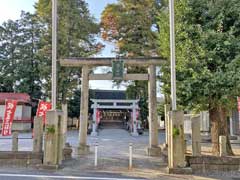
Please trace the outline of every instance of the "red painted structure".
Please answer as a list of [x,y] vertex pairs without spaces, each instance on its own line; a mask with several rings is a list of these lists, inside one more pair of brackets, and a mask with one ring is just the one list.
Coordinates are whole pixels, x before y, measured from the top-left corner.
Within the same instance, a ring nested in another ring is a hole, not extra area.
[[0,93],[0,104],[3,105],[5,104],[5,100],[8,99],[19,100],[17,101],[21,104],[29,104],[31,103],[31,99],[29,95],[25,93]]
[[[0,93],[0,105],[5,105],[5,100],[8,99],[17,100],[18,102],[17,106],[18,105],[22,105],[31,106],[31,98],[28,94],[24,93]],[[13,123],[27,123],[32,122],[32,118],[30,117],[19,117],[15,116],[13,121],[15,122]],[[3,117],[0,116],[0,123],[2,123]]]

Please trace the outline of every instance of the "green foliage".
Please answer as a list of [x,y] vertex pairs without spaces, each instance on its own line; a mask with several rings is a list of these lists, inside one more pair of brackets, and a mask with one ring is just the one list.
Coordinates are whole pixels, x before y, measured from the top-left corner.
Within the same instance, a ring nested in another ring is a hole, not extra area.
[[147,97],[141,97],[139,100],[140,114],[140,120],[142,121],[147,120],[149,110],[148,112],[148,108]]
[[[51,0],[40,0],[35,4],[36,10],[36,14],[32,14],[24,12],[23,11],[20,19],[15,21],[10,20],[3,23],[0,27],[0,92],[22,92],[30,94],[31,98],[42,99],[50,98],[51,86]],[[86,2],[82,0],[58,0],[58,59],[65,57],[85,57],[95,54],[100,51],[103,46],[95,40],[99,32],[99,26],[89,12],[88,7]],[[72,77],[75,75],[79,76],[81,72],[78,68],[74,69],[68,69],[61,67],[58,63],[58,100],[64,102],[71,97],[78,84],[76,80]],[[59,102],[57,106],[61,107]]]
[[[70,99],[68,103],[68,116],[72,118],[76,117],[79,118],[80,116],[80,107],[81,91],[78,89],[73,92],[73,96]],[[90,100],[91,99],[95,99],[94,94],[94,90],[91,90],[90,88],[89,93],[89,104],[88,102],[89,106],[89,112],[92,113],[93,113],[93,111],[91,107],[92,103]]]
[[174,127],[173,130],[173,136],[174,138],[180,135],[180,131],[179,128]]
[[[99,32],[99,27],[94,18],[90,15],[86,1],[80,0],[58,0],[58,46],[57,50],[58,58],[71,57],[86,57],[95,54],[101,50],[100,44],[96,42],[96,36]],[[79,68],[72,69],[68,69],[63,67],[58,66],[58,94],[59,100],[64,101],[72,96],[73,92],[72,89],[76,88],[77,82],[72,78],[75,74],[79,75]],[[51,55],[51,0],[39,0],[36,6],[37,13],[41,18],[43,22],[48,26],[48,30],[44,37],[45,45],[42,50],[42,51],[50,62]],[[50,74],[50,67],[49,65],[45,73]],[[47,89],[50,90],[50,86],[46,86]]]
[[55,132],[55,126],[53,125],[47,125],[46,129],[46,133],[49,134],[54,134]]
[[139,1],[131,0],[121,0],[116,4],[109,4],[105,9],[102,14],[101,21],[102,33],[102,37],[107,40],[116,43],[118,48],[118,53],[124,56],[152,56],[155,52],[157,46],[155,40],[157,36],[157,29],[155,19],[156,11],[159,4],[154,0],[143,0]]
[[[227,136],[227,148],[229,156],[233,154],[228,136],[229,132],[227,127],[226,114],[236,107],[236,98],[240,92],[240,80],[239,76],[240,68],[239,64],[240,36],[240,1],[236,0],[220,0],[216,1],[212,0],[181,0],[175,1],[176,33],[176,67],[177,89],[177,98],[178,109],[190,110],[196,112],[203,110],[209,110],[211,123],[211,137],[213,142],[218,142],[219,135],[223,135]],[[169,57],[169,29],[168,24],[164,22],[168,20],[168,12],[166,6],[162,6],[158,17],[160,29],[159,39],[160,47],[160,52],[164,57]],[[168,100],[169,99],[170,89],[170,72],[168,63],[162,70],[162,77],[164,84],[162,88]],[[213,153],[218,154],[219,148],[217,144],[213,144]]]
[[[182,0],[176,2],[175,12],[176,20],[176,56],[177,88],[178,104],[185,109],[190,109],[194,108],[199,110],[222,106],[230,110],[235,103],[237,94],[239,96],[240,86],[240,81],[239,74],[240,70],[239,61],[240,43],[239,45],[240,35],[240,2],[236,0],[220,0],[216,1],[200,0]],[[169,57],[169,36],[168,15],[167,8],[162,5],[161,11],[158,17],[161,31],[159,36],[160,52],[164,57]],[[169,65],[163,68],[164,87],[162,87],[165,93],[169,95]]]
[[158,115],[162,116],[160,117],[165,117],[165,112],[164,108],[165,102],[160,102],[157,106],[157,111]]
[[[155,19],[159,2],[154,0],[142,0],[138,1],[134,0],[120,0],[115,4],[109,4],[105,9],[102,14],[101,19],[102,37],[106,40],[115,43],[117,47],[117,54],[125,57],[156,56],[157,46],[156,40],[158,32],[158,27]],[[142,120],[147,119],[147,115],[148,111],[147,104],[148,94],[147,83],[143,81],[135,81],[130,83],[127,89],[127,94],[128,98],[133,99],[140,99],[140,104],[139,102],[141,117]],[[147,73],[147,70],[145,68],[133,67],[127,67],[127,73]]]
[[80,90],[76,90],[73,94],[73,97],[70,99],[68,105],[69,103],[68,108],[68,113],[69,117],[73,118],[76,117],[80,117],[80,102],[81,94]]
[[26,12],[22,12],[20,20],[12,21],[11,20],[4,22],[0,28],[0,65],[1,69],[0,78],[0,92],[25,92],[29,93],[31,97],[40,98],[42,94],[41,89],[42,84],[41,79],[41,68],[43,65],[43,58],[37,53],[42,46],[40,39],[45,30],[44,26],[41,22],[37,20],[37,16]]
[[1,71],[0,76],[1,74],[0,82],[1,80],[0,87],[2,92],[13,92],[14,90],[14,86],[16,79],[14,71],[17,66],[17,63],[15,57],[20,54],[17,54],[14,50],[18,47],[14,44],[18,44],[19,42],[17,35],[19,31],[18,30],[18,23],[13,21],[8,20],[10,21],[3,23],[3,24],[0,28],[0,39],[1,43],[0,54],[1,62],[0,60]]

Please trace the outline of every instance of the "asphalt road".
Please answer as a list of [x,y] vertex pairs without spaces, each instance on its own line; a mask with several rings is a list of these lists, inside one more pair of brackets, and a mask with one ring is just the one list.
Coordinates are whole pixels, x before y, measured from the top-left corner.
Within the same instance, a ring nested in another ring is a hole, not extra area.
[[1,169],[0,172],[0,180],[61,180],[66,179],[66,180],[70,179],[77,180],[144,180],[144,178],[132,177],[124,176],[120,174],[114,173],[104,173],[84,172],[78,173],[78,175],[71,174],[67,173],[62,173],[57,171],[53,171],[30,169],[15,169],[17,170],[11,169]]
[[99,177],[93,176],[72,176],[54,175],[48,175],[44,174],[40,175],[34,174],[0,174],[0,179],[3,180],[24,180],[22,179],[29,180],[42,180],[40,179],[47,180],[59,180],[66,179],[85,180],[144,180],[140,178],[134,178],[128,177],[124,178],[120,177],[115,177],[97,176]]
[[[65,179],[66,180],[72,179],[73,180],[147,180],[147,179],[135,177],[130,177],[124,176],[124,177],[119,174],[104,174],[106,173],[98,174],[84,174],[80,176],[70,175],[66,175],[47,173],[19,173],[1,173],[0,171],[0,180],[61,180]],[[209,177],[204,177],[196,176],[172,175],[167,174],[160,176],[156,179],[153,180],[240,180],[240,177],[213,177],[215,176]]]

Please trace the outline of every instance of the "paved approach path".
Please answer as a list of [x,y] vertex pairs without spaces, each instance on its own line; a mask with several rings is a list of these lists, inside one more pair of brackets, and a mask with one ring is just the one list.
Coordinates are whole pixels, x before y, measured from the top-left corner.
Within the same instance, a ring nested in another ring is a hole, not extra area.
[[[99,137],[94,137],[88,136],[88,143],[90,147],[92,153],[86,156],[79,157],[74,154],[74,159],[70,161],[64,162],[65,168],[60,172],[66,175],[78,175],[84,172],[90,174],[103,174],[109,177],[120,177],[128,179],[132,178],[137,179],[141,178],[145,179],[162,180],[160,179],[169,180],[177,180],[181,179],[188,180],[212,180],[217,179],[232,180],[235,179],[227,176],[220,176],[216,175],[212,178],[189,175],[170,175],[166,173],[166,166],[167,164],[163,162],[161,158],[156,157],[152,157],[146,156],[145,149],[148,144],[148,132],[144,132],[144,134],[137,137],[131,136],[126,130],[120,129],[104,129],[99,132]],[[78,142],[76,137],[78,132],[77,131],[73,131],[68,133],[68,142],[76,149]],[[129,155],[128,151],[129,147],[129,143],[133,143],[133,169],[131,170],[128,169],[128,159]],[[94,167],[94,146],[96,142],[99,144],[98,150],[99,154],[98,159],[98,167]],[[159,132],[159,143],[161,144],[165,141],[165,136],[164,132]]]
[[[97,142],[98,146],[98,165],[97,169],[102,170],[109,169],[107,170],[122,169],[128,169],[129,153],[129,143],[133,143],[133,167],[138,168],[158,169],[161,167],[166,167],[167,164],[160,158],[146,156],[146,150],[145,150],[148,145],[148,134],[147,132],[142,135],[135,137],[131,136],[126,130],[122,129],[104,129],[99,131],[99,136],[95,137],[88,136],[88,144],[90,145],[90,149],[92,153],[86,156],[80,157],[76,156],[75,151],[74,154],[75,162],[74,166],[76,166],[80,169],[94,169],[94,147]],[[76,149],[78,142],[76,136],[77,131],[73,131],[68,134],[68,141],[73,147],[73,149]],[[162,144],[163,143],[164,137],[164,133],[159,133],[159,138]],[[69,164],[66,164],[66,166],[72,168],[71,164],[73,161]]]
[[[122,129],[104,129],[99,132],[99,137],[94,137],[88,136],[88,144],[90,145],[92,153],[86,156],[79,157],[74,154],[73,159],[68,161],[64,162],[64,168],[59,170],[42,170],[27,168],[28,169],[20,168],[8,168],[0,167],[0,180],[19,180],[23,179],[28,180],[50,179],[48,180],[65,179],[76,179],[109,180],[139,180],[144,179],[163,180],[180,180],[178,179],[190,180],[194,179],[201,180],[213,180],[217,179],[232,180],[240,180],[239,172],[231,177],[227,174],[223,175],[216,174],[211,177],[204,177],[189,175],[170,175],[165,173],[166,162],[164,164],[160,158],[145,156],[145,149],[148,144],[148,131],[137,137],[133,137],[126,131]],[[78,130],[68,132],[67,140],[73,147],[73,149],[77,147],[78,143]],[[23,139],[19,141],[20,150],[32,150],[32,139]],[[128,170],[128,151],[129,143],[133,143],[133,170]],[[94,146],[97,141],[99,145],[99,166],[94,168]],[[11,139],[6,139],[4,140],[0,140],[0,150],[11,150]],[[159,143],[162,144],[165,138],[164,132],[159,132]],[[19,137],[27,138],[31,138],[31,133],[21,133]]]

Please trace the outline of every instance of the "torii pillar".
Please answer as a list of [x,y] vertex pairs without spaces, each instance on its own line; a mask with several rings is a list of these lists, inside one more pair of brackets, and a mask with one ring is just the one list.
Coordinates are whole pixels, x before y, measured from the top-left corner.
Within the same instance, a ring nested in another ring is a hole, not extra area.
[[149,146],[147,149],[147,154],[150,156],[160,156],[161,154],[161,149],[158,143],[158,131],[157,112],[157,106],[156,87],[156,66],[154,65],[149,65],[148,71],[149,75],[148,88],[149,99],[148,97],[149,109]]
[[93,107],[93,116],[92,129],[91,136],[95,137],[96,136],[98,135],[97,130],[97,102],[94,102]]
[[90,149],[88,145],[87,144],[87,137],[88,119],[88,108],[89,90],[89,67],[86,65],[85,64],[82,68],[82,80],[81,97],[81,101],[80,114],[80,118],[79,137],[79,146],[77,151],[78,155],[82,155],[87,154],[90,152]]

